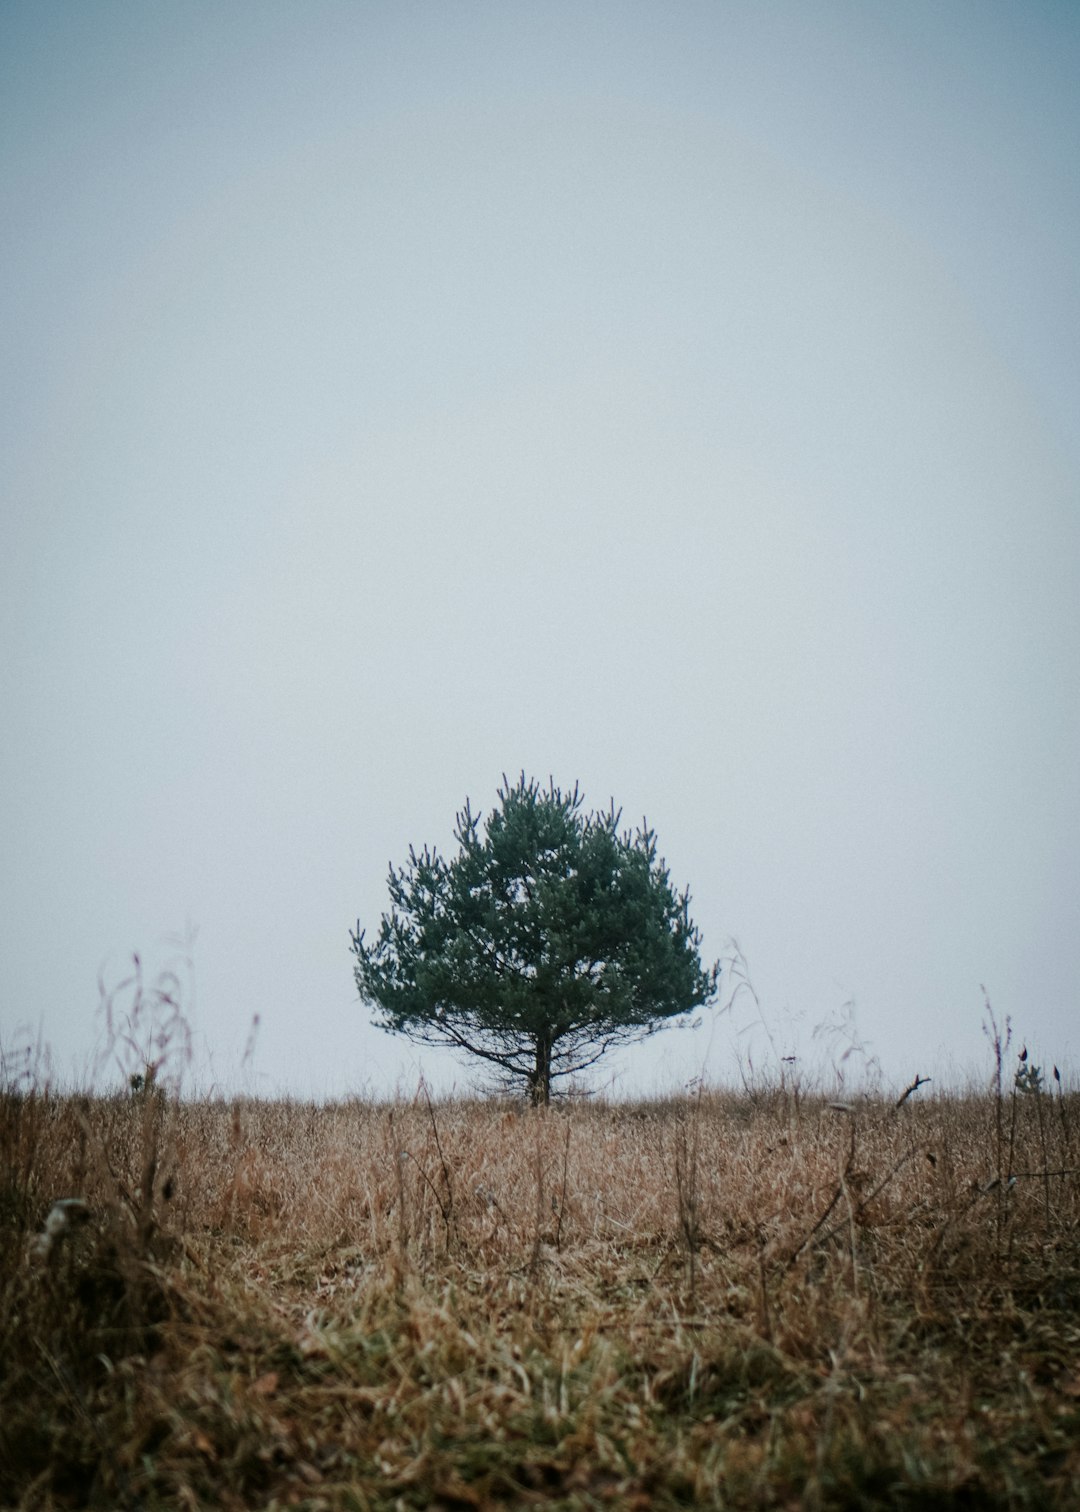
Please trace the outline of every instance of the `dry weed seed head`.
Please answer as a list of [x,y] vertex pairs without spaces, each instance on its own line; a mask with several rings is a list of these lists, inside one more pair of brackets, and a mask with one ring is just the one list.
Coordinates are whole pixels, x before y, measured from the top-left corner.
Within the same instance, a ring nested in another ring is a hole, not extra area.
[[91,1217],[91,1208],[82,1198],[65,1198],[56,1200],[51,1206],[42,1229],[30,1242],[29,1257],[34,1264],[46,1264],[52,1257],[55,1249],[77,1229],[85,1225]]

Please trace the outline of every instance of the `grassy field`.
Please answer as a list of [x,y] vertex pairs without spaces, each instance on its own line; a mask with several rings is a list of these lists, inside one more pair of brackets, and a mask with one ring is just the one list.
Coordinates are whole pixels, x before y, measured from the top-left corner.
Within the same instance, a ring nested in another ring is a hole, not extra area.
[[[0,1501],[5,1507],[216,1508],[1080,1507],[1080,1100],[1015,1067],[983,1096],[857,1100],[845,1106],[779,1089],[623,1106],[584,1102],[534,1111],[488,1102],[317,1105],[181,1101],[154,1090],[95,1100],[12,1088],[0,1095]],[[42,1235],[54,1199],[83,1200],[58,1212]]]

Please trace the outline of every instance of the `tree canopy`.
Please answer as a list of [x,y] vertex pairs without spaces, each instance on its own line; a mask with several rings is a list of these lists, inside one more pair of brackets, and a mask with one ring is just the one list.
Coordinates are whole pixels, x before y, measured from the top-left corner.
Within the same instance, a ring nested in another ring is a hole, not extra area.
[[466,802],[455,823],[459,854],[448,862],[427,846],[389,874],[390,906],[371,945],[359,925],[350,937],[359,996],[377,1010],[376,1024],[425,1045],[452,1047],[493,1065],[504,1082],[524,1087],[533,1102],[548,1102],[553,1082],[590,1067],[612,1047],[639,1039],[716,999],[719,965],[702,968],[699,932],[689,918],[689,892],[675,893],[651,828],[621,832],[619,811],[586,813],[578,786],[565,794],[552,783],[545,789],[523,775],[512,787],[504,778],[498,805],[483,823]]

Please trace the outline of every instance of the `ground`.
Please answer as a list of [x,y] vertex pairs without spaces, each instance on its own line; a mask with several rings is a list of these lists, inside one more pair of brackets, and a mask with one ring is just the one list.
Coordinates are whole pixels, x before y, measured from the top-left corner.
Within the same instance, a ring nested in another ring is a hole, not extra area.
[[[630,1105],[581,1102],[535,1110],[471,1101],[330,1104],[186,1102],[150,1086],[107,1099],[8,1089],[0,1101],[0,1504],[20,1508],[657,1508],[1074,1507],[1080,1505],[1080,1101],[1033,1085],[983,1095],[834,1102],[786,1086]],[[46,1245],[39,1239],[55,1199],[84,1200]]]

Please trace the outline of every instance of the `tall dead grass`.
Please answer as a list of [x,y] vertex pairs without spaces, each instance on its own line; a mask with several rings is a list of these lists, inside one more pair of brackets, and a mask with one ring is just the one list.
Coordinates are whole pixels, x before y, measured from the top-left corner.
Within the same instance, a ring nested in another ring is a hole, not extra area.
[[[989,1096],[829,1100],[785,1087],[748,1096],[715,1092],[630,1106],[583,1102],[548,1110],[420,1096],[392,1105],[182,1101],[145,1081],[126,1094],[90,1099],[10,1086],[0,1095],[0,1498],[11,1507],[603,1507],[1075,1506],[1080,1473],[1079,1103],[1056,1083],[1009,1082],[1009,1062]],[[86,1204],[46,1245],[39,1239],[57,1199]]]

